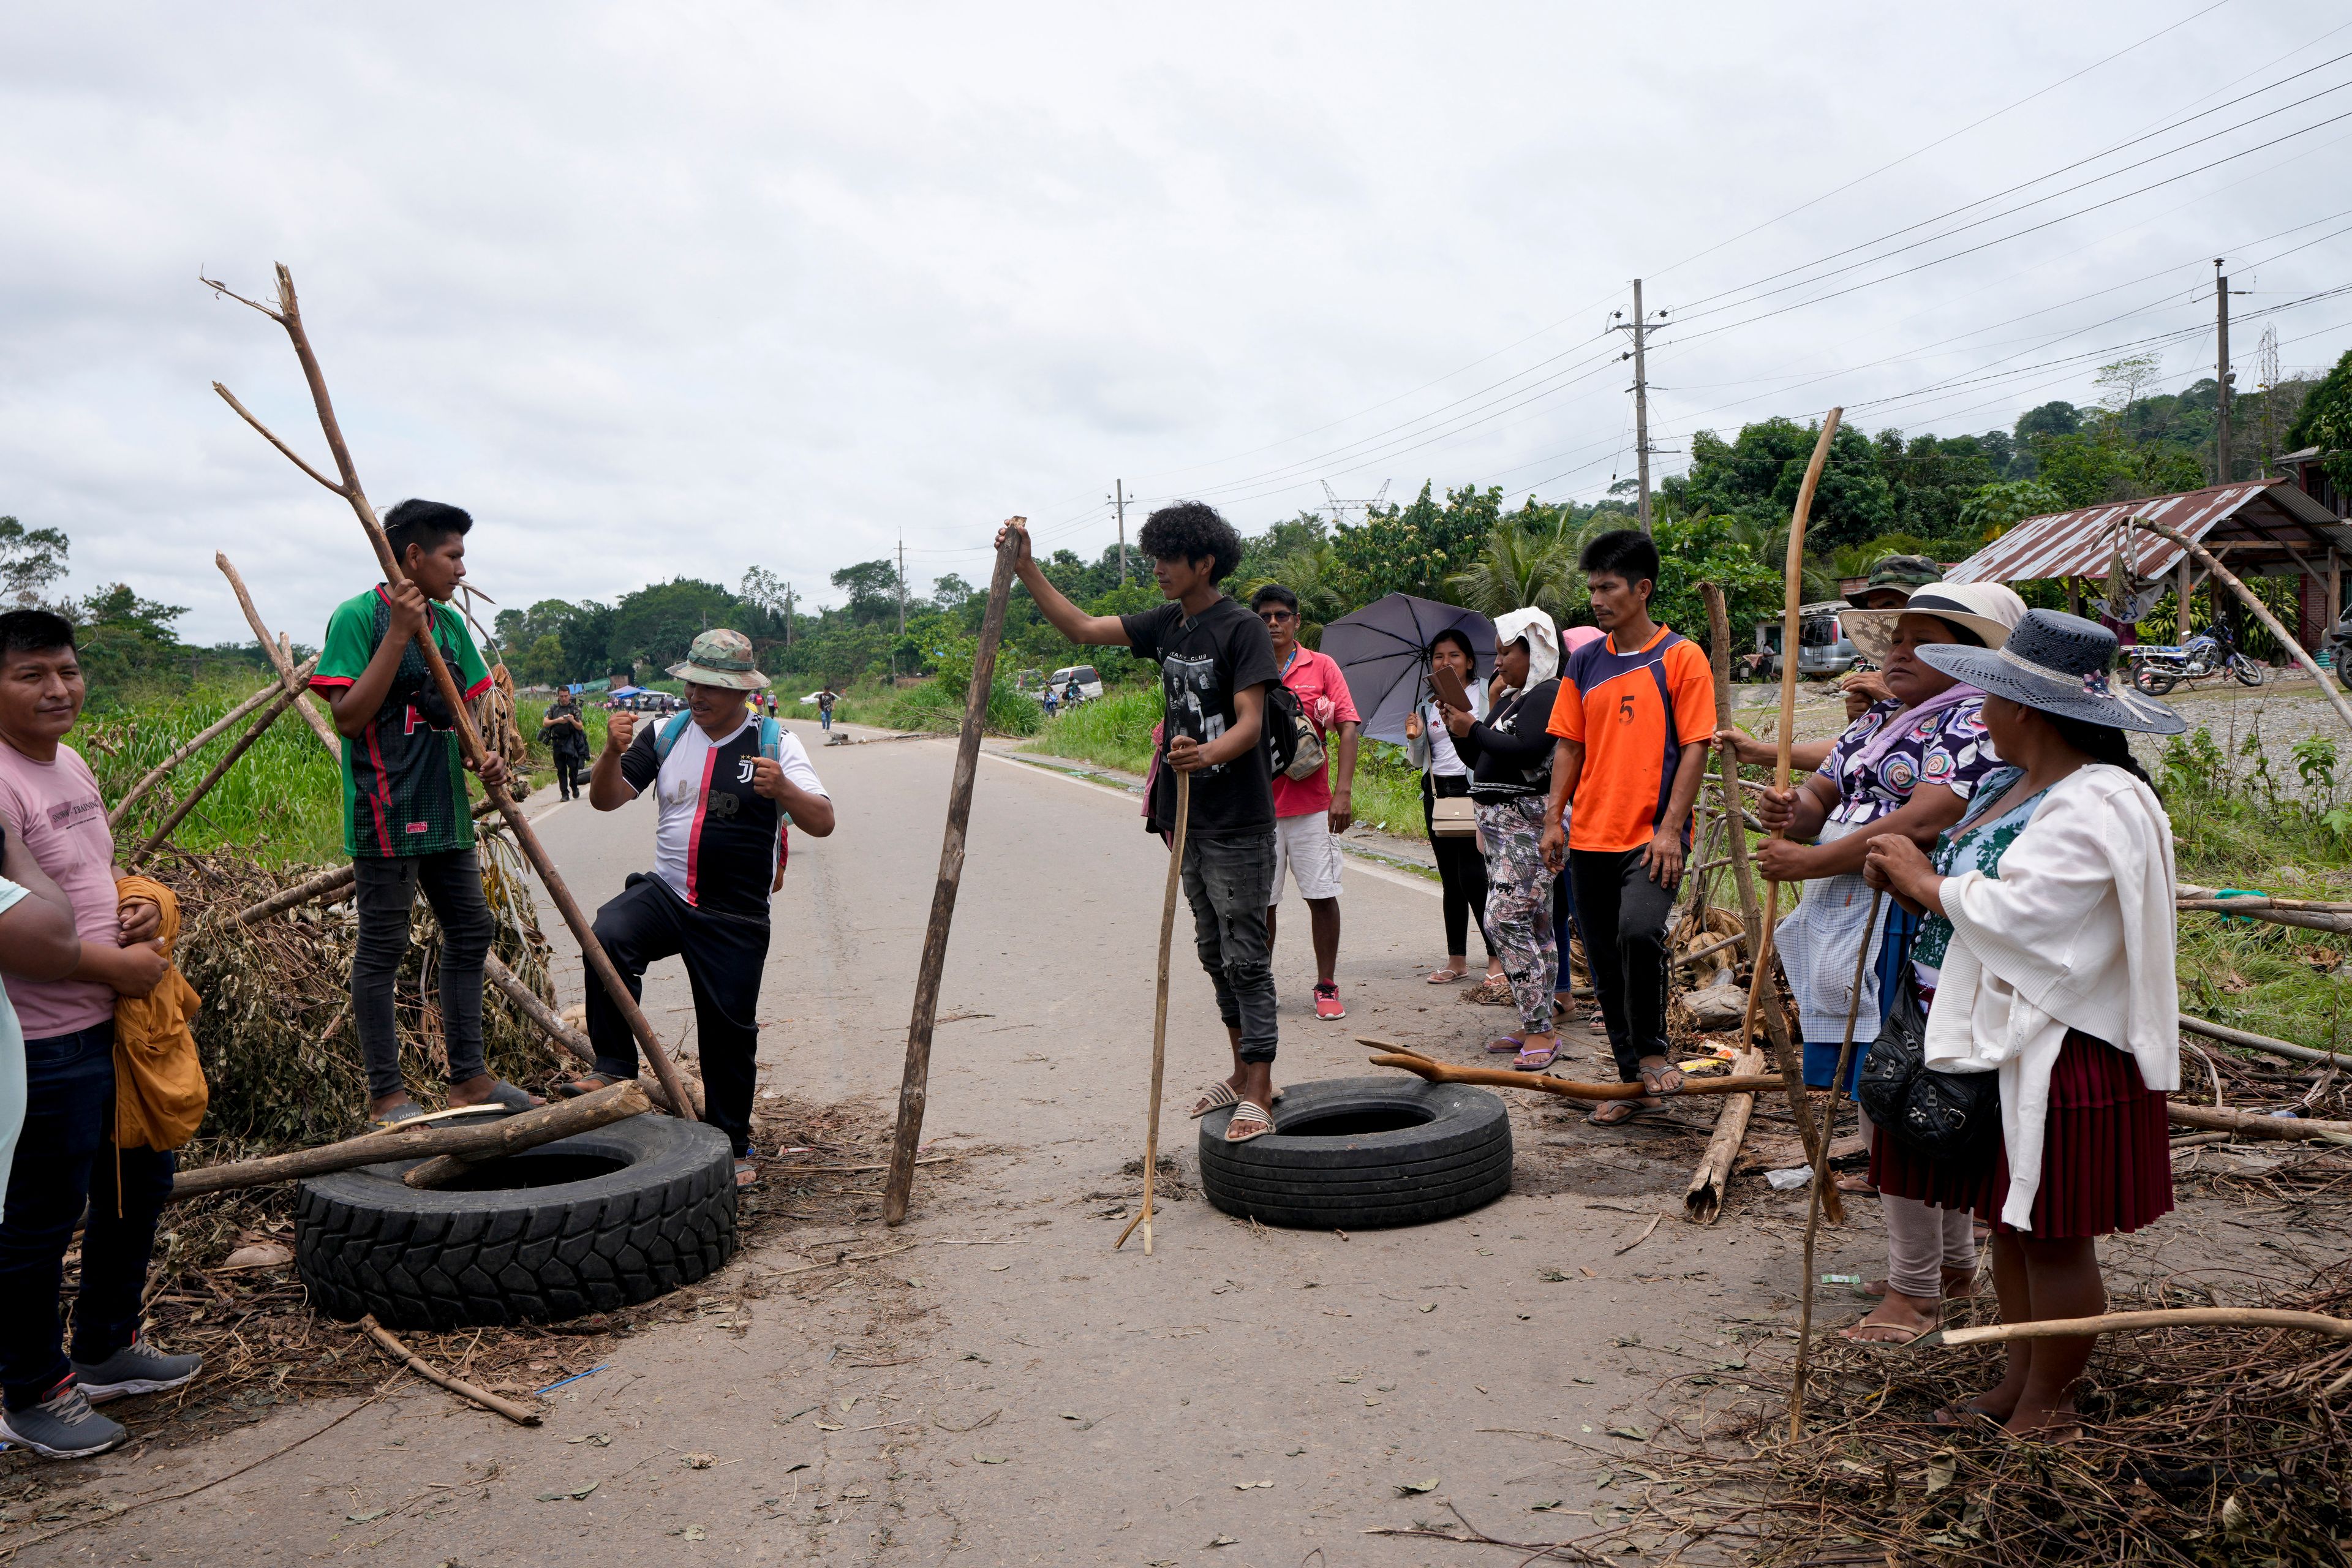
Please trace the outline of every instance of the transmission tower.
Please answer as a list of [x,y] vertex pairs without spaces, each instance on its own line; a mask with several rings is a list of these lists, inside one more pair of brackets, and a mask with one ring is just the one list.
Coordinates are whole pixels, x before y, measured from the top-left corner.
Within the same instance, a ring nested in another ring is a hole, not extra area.
[[1391,481],[1384,479],[1374,496],[1368,499],[1344,500],[1337,495],[1328,481],[1322,481],[1328,511],[1335,528],[1347,525],[1351,520],[1361,521],[1372,510],[1384,504]]

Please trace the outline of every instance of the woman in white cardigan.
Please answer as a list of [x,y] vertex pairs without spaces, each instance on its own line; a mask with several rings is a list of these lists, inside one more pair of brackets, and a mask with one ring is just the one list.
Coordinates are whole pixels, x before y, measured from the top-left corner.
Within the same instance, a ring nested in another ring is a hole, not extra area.
[[[2164,1092],[2179,1085],[2172,859],[2169,821],[2126,746],[2124,731],[2177,734],[2184,723],[2168,707],[2107,683],[2116,639],[2098,624],[2053,611],[2030,611],[1998,651],[1941,645],[1918,649],[1921,659],[1987,692],[1982,719],[2007,769],[1986,778],[1963,819],[1940,839],[1933,861],[1900,834],[1872,838],[1865,876],[1927,916],[1913,952],[1914,977],[1927,1005],[1924,1064],[1940,1073],[1999,1075],[2001,1136],[1980,1162],[1936,1162],[1905,1146],[1899,1128],[1876,1141],[1872,1169],[1883,1190],[1948,1206],[1968,1206],[1992,1223],[1995,1286],[2004,1322],[2097,1316],[2105,1307],[2095,1238],[2143,1226],[2172,1207]],[[2011,1342],[2001,1384],[1939,1419],[1988,1415],[2013,1433],[2060,1434],[2076,1424],[2072,1391],[2095,1345],[2095,1336]]]

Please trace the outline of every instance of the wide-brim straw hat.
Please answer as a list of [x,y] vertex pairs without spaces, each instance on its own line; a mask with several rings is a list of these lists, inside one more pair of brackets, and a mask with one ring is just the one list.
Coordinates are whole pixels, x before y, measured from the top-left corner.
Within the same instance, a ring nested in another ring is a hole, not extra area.
[[2017,593],[2000,584],[1938,583],[1916,589],[1903,606],[1878,610],[1846,609],[1839,614],[1847,637],[1864,658],[1884,667],[1891,652],[1896,625],[1905,615],[1928,615],[1970,630],[1990,649],[2001,647],[2028,609]]
[[1979,648],[1956,644],[1927,644],[1915,650],[1921,663],[1988,692],[2060,717],[2146,733],[2178,734],[2186,729],[2186,721],[2167,705],[2126,688],[2113,688],[2107,676],[2119,645],[2115,634],[2095,622],[2053,610],[2032,609],[2022,617],[2000,648]]

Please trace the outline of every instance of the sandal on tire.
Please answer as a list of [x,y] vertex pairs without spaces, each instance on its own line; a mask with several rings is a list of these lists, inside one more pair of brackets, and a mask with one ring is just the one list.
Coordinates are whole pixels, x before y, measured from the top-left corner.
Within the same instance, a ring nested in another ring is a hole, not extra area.
[[[1268,1134],[1275,1130],[1266,1111],[1249,1100],[1242,1100],[1237,1102],[1224,1136],[1224,1142],[1230,1144],[1243,1143]],[[1255,1130],[1235,1137],[1234,1131],[1245,1125],[1255,1126]]]
[[370,1121],[373,1131],[387,1131],[404,1122],[429,1114],[412,1100],[406,1100],[379,1115],[371,1115]]
[[[1223,1080],[1216,1080],[1204,1089],[1201,1099],[1189,1114],[1190,1118],[1197,1120],[1218,1110],[1239,1102],[1239,1097],[1230,1085]],[[1286,1091],[1278,1089],[1272,1098],[1277,1104]]]
[[511,1114],[535,1109],[544,1104],[542,1100],[501,1078],[494,1081],[490,1089],[484,1100],[461,1107],[466,1110],[501,1110]]
[[593,1070],[556,1086],[555,1092],[558,1096],[569,1099],[583,1096],[627,1080],[601,1071]]

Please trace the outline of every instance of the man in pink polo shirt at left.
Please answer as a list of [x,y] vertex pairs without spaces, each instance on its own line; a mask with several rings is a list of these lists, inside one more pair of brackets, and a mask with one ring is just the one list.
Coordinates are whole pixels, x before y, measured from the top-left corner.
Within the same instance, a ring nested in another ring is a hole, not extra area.
[[1318,1018],[1333,1021],[1347,1016],[1334,977],[1340,931],[1340,853],[1336,837],[1352,823],[1351,795],[1361,722],[1341,670],[1333,659],[1298,644],[1299,611],[1296,594],[1271,583],[1255,593],[1251,607],[1267,627],[1281,679],[1337,760],[1336,785],[1325,769],[1299,780],[1276,773],[1272,782],[1276,838],[1275,869],[1267,917],[1269,949],[1275,937],[1276,910],[1287,875],[1294,876],[1308,909],[1318,975],[1313,1002]]

